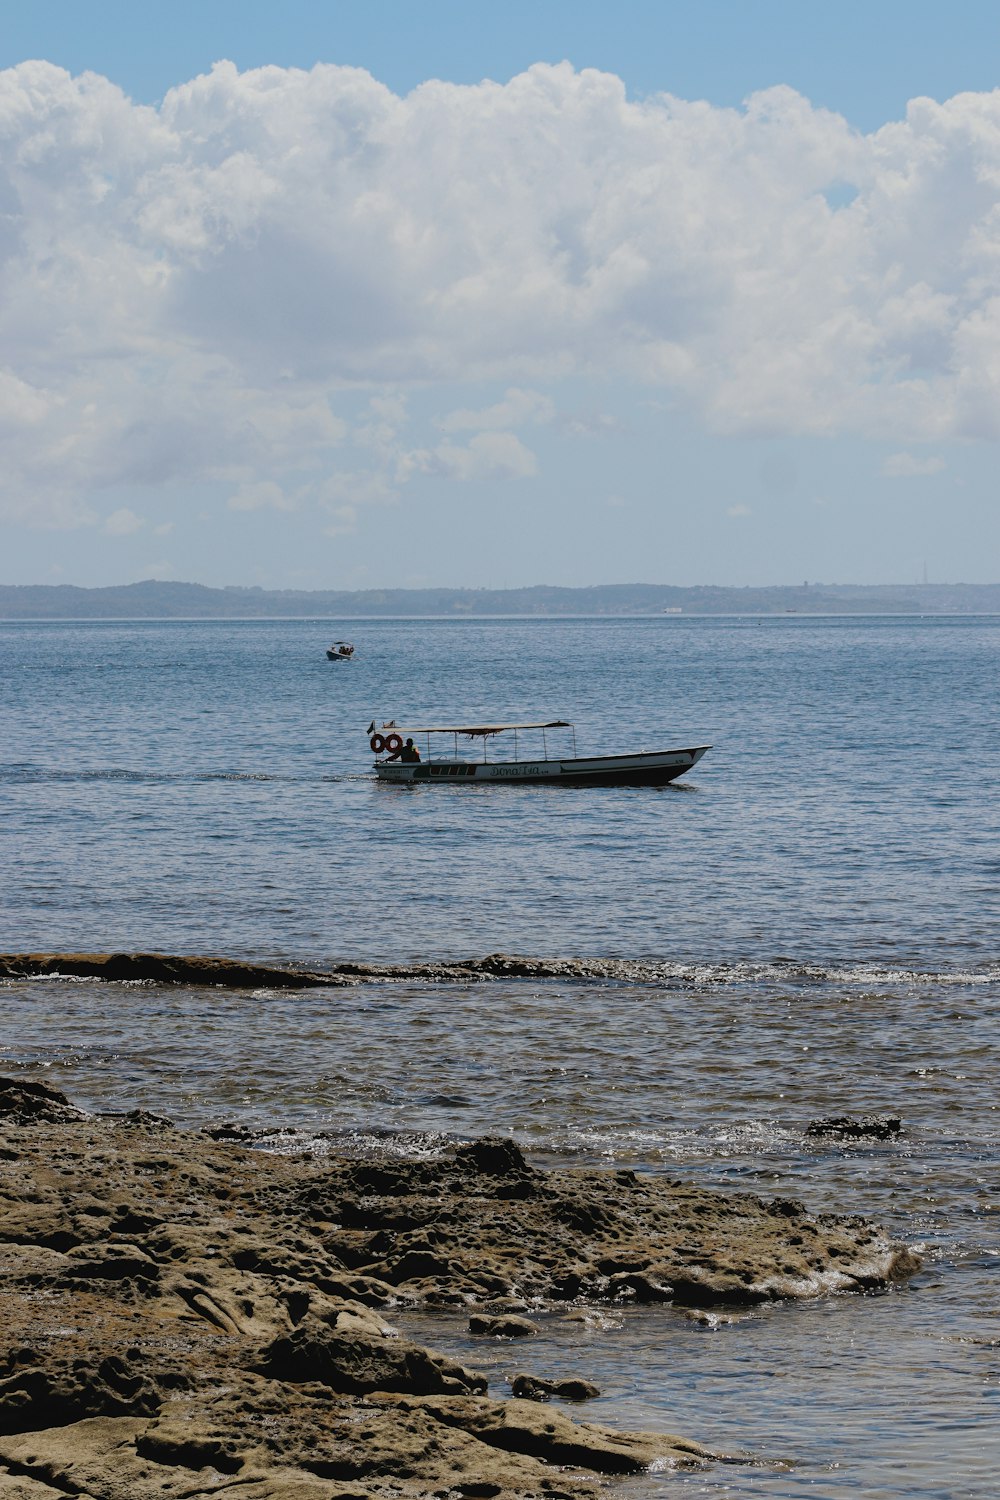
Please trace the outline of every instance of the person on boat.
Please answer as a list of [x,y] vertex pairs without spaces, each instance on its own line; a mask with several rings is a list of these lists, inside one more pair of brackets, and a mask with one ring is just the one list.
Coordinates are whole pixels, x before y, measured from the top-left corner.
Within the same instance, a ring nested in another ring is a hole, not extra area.
[[389,759],[394,759],[398,758],[400,762],[407,763],[420,763],[420,753],[411,736],[406,738],[405,743],[396,755],[390,755]]

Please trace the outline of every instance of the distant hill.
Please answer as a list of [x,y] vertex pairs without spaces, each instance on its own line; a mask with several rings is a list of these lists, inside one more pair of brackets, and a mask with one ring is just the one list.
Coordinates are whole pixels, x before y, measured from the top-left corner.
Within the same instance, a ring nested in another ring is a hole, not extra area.
[[0,585],[0,619],[19,619],[312,618],[547,616],[646,616],[672,612],[685,615],[868,614],[1000,614],[1000,584],[829,585],[823,584],[745,588],[637,584],[566,588],[544,585],[518,589],[396,589],[353,591],[302,591],[236,587],[213,588],[197,584],[150,580],[130,585],[87,589],[69,585]]

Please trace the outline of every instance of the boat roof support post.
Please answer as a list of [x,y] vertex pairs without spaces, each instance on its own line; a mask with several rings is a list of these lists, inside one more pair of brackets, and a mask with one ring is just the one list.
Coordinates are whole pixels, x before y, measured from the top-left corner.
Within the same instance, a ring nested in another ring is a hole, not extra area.
[[547,752],[547,745],[546,734],[544,726],[542,730],[543,738],[543,757],[546,761],[548,759]]

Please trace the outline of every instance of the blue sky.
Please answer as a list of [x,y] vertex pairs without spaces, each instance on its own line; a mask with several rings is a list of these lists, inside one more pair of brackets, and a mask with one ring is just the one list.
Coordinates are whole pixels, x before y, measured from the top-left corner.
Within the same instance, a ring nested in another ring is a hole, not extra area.
[[564,61],[617,73],[635,96],[664,91],[736,106],[750,93],[777,83],[789,83],[817,104],[838,111],[864,130],[901,115],[909,98],[925,93],[940,100],[965,90],[987,90],[997,86],[1000,67],[1000,6],[982,0],[835,0],[607,0],[413,0],[143,0],[100,0],[96,5],[74,0],[6,0],[0,7],[0,66],[42,56],[74,72],[89,69],[103,73],[141,102],[157,102],[169,88],[228,57],[242,70],[270,64],[307,69],[322,60],[364,67],[395,91],[405,93],[430,76],[472,85],[487,77],[504,82],[537,61]]
[[153,576],[302,588],[656,581],[690,583],[1000,579],[1000,520],[995,476],[1000,409],[1000,8],[988,4],[792,3],[788,0],[475,5],[436,0],[353,3],[35,3],[0,9],[0,251],[0,581],[102,584]]

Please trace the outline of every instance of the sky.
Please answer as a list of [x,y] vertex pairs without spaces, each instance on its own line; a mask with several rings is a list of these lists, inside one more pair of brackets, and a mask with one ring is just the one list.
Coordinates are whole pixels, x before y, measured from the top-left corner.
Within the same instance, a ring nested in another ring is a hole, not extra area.
[[995,582],[1000,579],[1000,7],[977,0],[837,0],[533,0],[283,0],[144,1],[0,0],[0,582],[105,585],[151,578],[300,589],[608,583]]

